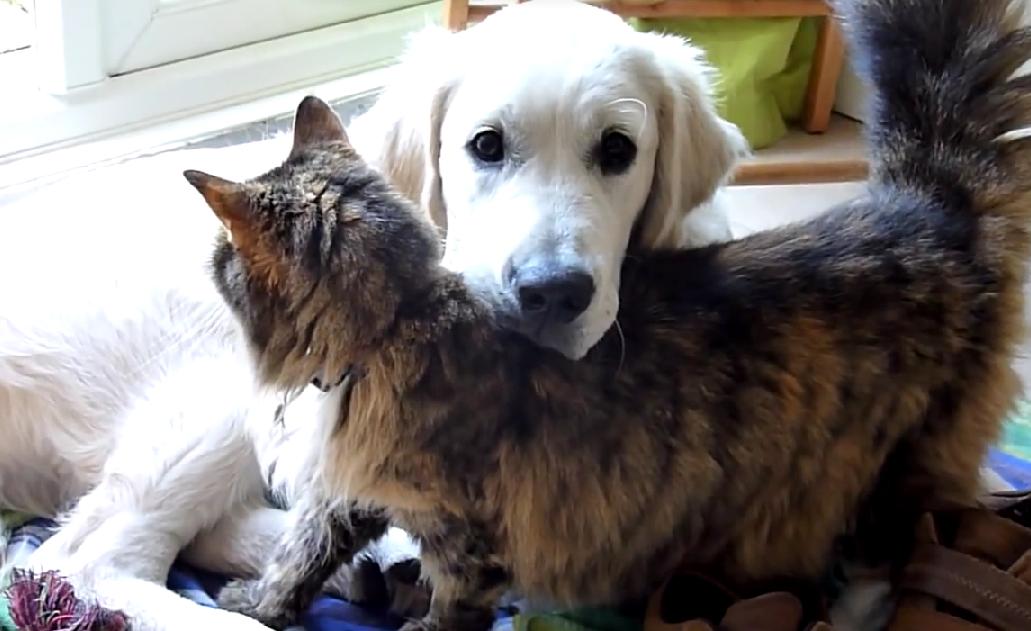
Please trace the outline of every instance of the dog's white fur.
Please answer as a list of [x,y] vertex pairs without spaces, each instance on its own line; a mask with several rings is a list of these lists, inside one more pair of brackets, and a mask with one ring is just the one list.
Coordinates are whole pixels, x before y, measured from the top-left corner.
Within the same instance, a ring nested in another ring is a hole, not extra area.
[[[619,268],[636,222],[642,242],[655,247],[676,247],[686,215],[691,217],[689,231],[697,243],[729,238],[725,215],[708,202],[746,145],[737,129],[714,114],[706,68],[698,50],[675,38],[633,31],[614,14],[578,3],[536,2],[489,18],[476,28],[457,34],[431,28],[414,41],[402,75],[351,137],[368,154],[377,155],[395,181],[424,205],[448,233],[444,264],[502,294],[508,292],[506,272],[513,264],[545,259],[589,270],[597,290],[588,309],[567,328],[540,341],[572,357],[582,357],[611,326],[618,307]],[[606,176],[584,159],[607,129],[621,129],[637,142],[638,157],[626,173]],[[466,149],[472,137],[486,126],[501,130],[517,158],[500,170],[479,167]]]
[[[138,631],[173,629],[262,629],[256,622],[188,602],[161,585],[176,554],[213,571],[249,576],[260,567],[284,526],[288,514],[265,507],[263,496],[269,462],[278,461],[274,483],[286,489],[303,482],[309,437],[305,396],[290,406],[286,429],[271,422],[278,397],[257,391],[236,339],[235,327],[208,279],[206,265],[216,221],[177,173],[195,167],[238,180],[263,171],[287,154],[283,138],[225,149],[187,151],[140,160],[75,179],[14,202],[0,213],[0,505],[51,516],[76,503],[62,530],[33,556],[33,566],[67,572],[84,591],[132,616]],[[634,32],[605,11],[561,1],[514,6],[462,35],[430,31],[418,40],[395,81],[372,110],[351,126],[352,139],[361,152],[449,228],[445,263],[491,288],[500,288],[503,265],[515,252],[556,252],[588,263],[600,291],[573,336],[554,345],[578,357],[613,323],[619,267],[637,218],[642,247],[665,247],[727,238],[730,232],[719,208],[704,205],[727,175],[744,142],[734,128],[715,116],[698,52],[678,39]],[[501,121],[524,140],[525,167],[497,177],[476,172],[463,150],[469,133],[485,120]],[[625,175],[607,179],[587,168],[581,156],[590,140],[614,123],[633,130],[639,146],[637,161]]]

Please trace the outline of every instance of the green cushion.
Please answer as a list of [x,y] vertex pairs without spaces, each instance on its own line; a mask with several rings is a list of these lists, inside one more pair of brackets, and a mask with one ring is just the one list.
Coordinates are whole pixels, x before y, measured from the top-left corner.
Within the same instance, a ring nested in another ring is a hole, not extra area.
[[799,120],[803,110],[808,80],[817,40],[818,22],[811,18],[712,18],[695,19],[634,20],[633,24],[640,30],[670,33],[685,37],[705,51],[709,61],[718,71],[717,95],[720,114],[739,127],[754,149],[760,149],[777,141],[787,133],[786,121]]

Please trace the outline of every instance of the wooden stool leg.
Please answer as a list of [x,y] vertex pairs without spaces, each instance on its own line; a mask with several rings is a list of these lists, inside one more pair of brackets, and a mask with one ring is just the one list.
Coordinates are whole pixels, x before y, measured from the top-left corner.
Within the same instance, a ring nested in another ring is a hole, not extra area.
[[805,130],[810,133],[822,133],[828,129],[836,94],[836,89],[843,65],[845,49],[844,39],[835,19],[829,16],[822,19],[812,69],[810,75],[805,107],[802,123]]
[[459,31],[464,29],[467,25],[469,17],[469,0],[445,0],[443,22],[445,27],[452,31]]

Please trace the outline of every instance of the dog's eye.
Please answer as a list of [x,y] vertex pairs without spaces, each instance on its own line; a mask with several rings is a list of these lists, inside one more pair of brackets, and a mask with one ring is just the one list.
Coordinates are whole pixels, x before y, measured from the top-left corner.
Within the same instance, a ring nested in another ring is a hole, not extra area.
[[596,148],[596,160],[603,174],[607,175],[620,174],[626,171],[636,158],[637,148],[635,143],[624,133],[614,130],[610,130],[605,132]]
[[476,159],[486,163],[495,163],[501,161],[504,157],[504,139],[499,131],[492,129],[485,129],[475,134],[470,142],[468,146],[469,150]]

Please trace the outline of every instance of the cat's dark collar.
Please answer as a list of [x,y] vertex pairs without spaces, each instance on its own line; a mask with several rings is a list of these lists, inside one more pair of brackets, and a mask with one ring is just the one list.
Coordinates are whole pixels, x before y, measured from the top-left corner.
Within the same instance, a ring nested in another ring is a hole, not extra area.
[[[334,383],[324,383],[318,375],[310,383],[324,393],[328,393],[345,382],[349,380],[348,389],[352,386],[366,374],[364,367],[357,365],[350,365],[339,377]],[[286,408],[300,395],[301,390],[285,393],[283,402],[278,405],[274,413],[274,420],[275,424],[281,427],[285,427],[285,418]]]
[[365,373],[364,367],[356,365],[352,365],[339,375],[335,382],[323,382],[321,378],[317,375],[310,383],[323,392],[327,393],[339,386],[350,377],[355,381],[359,380]]

